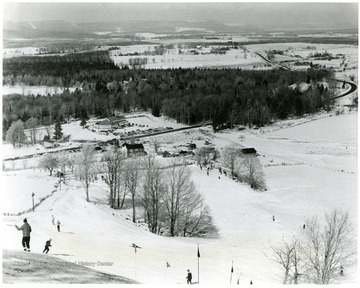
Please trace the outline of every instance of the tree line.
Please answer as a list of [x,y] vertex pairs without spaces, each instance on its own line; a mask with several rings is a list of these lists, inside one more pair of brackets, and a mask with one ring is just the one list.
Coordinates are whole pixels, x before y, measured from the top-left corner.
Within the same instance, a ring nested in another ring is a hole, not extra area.
[[[265,71],[249,71],[238,69],[179,69],[157,70],[132,69],[86,70],[74,74],[70,68],[62,81],[69,82],[65,78],[82,81],[82,87],[70,92],[67,88],[60,94],[49,96],[32,95],[26,96],[15,94],[5,96],[3,102],[3,132],[10,128],[12,121],[21,120],[25,123],[28,119],[33,118],[37,119],[39,125],[52,125],[57,118],[63,121],[73,118],[80,119],[94,117],[105,117],[113,115],[116,110],[126,112],[137,110],[151,111],[154,116],[163,115],[183,123],[190,124],[212,121],[214,126],[214,130],[220,129],[226,125],[237,124],[263,126],[276,119],[285,119],[290,116],[301,116],[307,113],[314,113],[324,108],[330,109],[332,104],[330,100],[333,92],[319,82],[331,76],[332,71],[317,69],[310,69],[306,71],[286,71],[281,69]],[[306,89],[300,89],[299,83],[306,83]],[[82,69],[81,64],[77,69]]]
[[96,51],[92,52],[72,53],[63,56],[53,55],[42,56],[42,57],[27,56],[8,58],[4,59],[3,64],[3,85],[11,85],[20,84],[31,86],[49,86],[70,87],[85,81],[89,81],[89,75],[93,75],[100,76],[101,72],[115,70],[119,69],[110,58],[108,51]]

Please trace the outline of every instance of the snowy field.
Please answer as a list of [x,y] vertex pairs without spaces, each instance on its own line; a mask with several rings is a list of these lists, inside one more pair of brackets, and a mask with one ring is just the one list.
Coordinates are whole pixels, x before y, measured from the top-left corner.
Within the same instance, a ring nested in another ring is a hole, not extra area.
[[[7,189],[2,189],[2,210],[10,212],[22,211],[31,207],[31,191],[39,197],[56,189],[55,193],[44,201],[35,211],[21,216],[4,216],[2,223],[2,245],[4,249],[21,250],[21,234],[12,226],[21,224],[23,218],[27,217],[32,228],[32,253],[40,253],[46,240],[51,237],[54,241],[49,254],[74,263],[96,263],[90,268],[132,279],[147,284],[186,284],[186,270],[190,268],[197,283],[197,244],[200,244],[200,284],[229,285],[231,264],[234,260],[233,284],[248,285],[251,279],[255,285],[282,284],[282,269],[269,259],[271,253],[270,244],[275,245],[286,235],[299,231],[305,219],[315,215],[321,216],[335,208],[348,211],[357,232],[357,177],[357,149],[358,113],[344,114],[339,116],[321,115],[317,118],[308,118],[276,123],[262,130],[231,131],[227,130],[214,134],[208,127],[156,136],[162,150],[192,142],[201,147],[207,139],[219,150],[227,145],[235,143],[256,149],[264,169],[267,191],[257,193],[245,185],[219,174],[218,170],[211,170],[209,176],[195,164],[189,166],[192,172],[192,178],[197,188],[204,196],[219,231],[219,237],[215,239],[187,238],[168,238],[151,234],[143,224],[134,224],[129,219],[130,210],[110,210],[105,203],[108,195],[107,187],[101,179],[90,184],[90,203],[85,201],[85,193],[81,183],[71,178],[64,184],[55,188],[57,178],[48,176],[48,172],[31,169],[3,172],[2,177]],[[346,276],[341,283],[353,284],[358,281],[357,268],[346,270]],[[62,223],[62,232],[58,233],[51,220],[53,216]],[[150,124],[149,117],[137,117],[138,124]],[[138,244],[141,248],[135,254],[131,243]],[[65,134],[75,128],[76,122],[73,127],[64,125]],[[8,149],[5,153],[21,154],[20,150]],[[100,262],[114,262],[111,266],[96,265]],[[157,155],[158,161],[169,161]],[[272,215],[276,216],[276,221],[272,222]],[[167,268],[166,261],[172,266]],[[146,150],[151,150],[147,143]]]
[[116,65],[129,65],[130,59],[142,58],[146,58],[148,59],[147,63],[143,67],[147,69],[164,69],[177,68],[214,67],[224,67],[226,66],[237,67],[245,69],[252,69],[254,65],[257,66],[263,66],[263,62],[260,57],[252,53],[245,54],[242,49],[236,49],[230,50],[224,55],[209,54],[211,49],[203,49],[199,50],[200,55],[195,55],[191,54],[190,49],[182,49],[184,54],[179,54],[177,49],[169,49],[166,54],[162,55],[146,56],[147,55],[129,56],[115,56],[119,54],[115,51],[111,51],[111,57]]
[[[358,47],[353,45],[337,44],[325,44],[303,43],[279,43],[257,44],[246,45],[247,49],[252,52],[258,52],[265,56],[266,56],[266,51],[271,50],[275,50],[284,51],[283,55],[275,54],[275,61],[310,61],[314,64],[317,64],[328,67],[332,67],[335,69],[343,68],[346,63],[346,70],[352,72],[352,75],[357,75],[358,59]],[[345,55],[345,59],[320,60],[313,57],[312,56],[317,53],[325,54],[326,52],[335,57],[340,54]],[[293,65],[292,69],[303,69],[303,66],[297,66]],[[343,66],[340,67],[341,62]]]
[[[21,86],[17,85],[15,86],[2,86],[2,90],[1,91],[2,95],[16,94],[25,95],[44,95],[44,96],[49,94],[52,95],[59,94],[63,93],[63,88],[58,87],[38,86]],[[70,92],[74,92],[76,89],[76,87],[72,87],[68,88]]]
[[37,47],[23,47],[21,48],[4,48],[3,51],[3,58],[17,57],[22,56],[27,56],[34,55],[39,53],[39,48]]
[[[285,53],[282,55],[275,55],[275,61],[291,61],[306,60],[324,66],[339,69],[345,67],[348,69],[357,69],[358,55],[358,49],[355,45],[335,44],[320,44],[298,43],[269,43],[267,44],[256,44],[246,45],[246,48],[249,52],[245,54],[242,49],[231,49],[224,55],[209,54],[211,48],[215,48],[218,46],[207,47],[203,47],[195,49],[168,49],[164,55],[160,55],[148,56],[144,55],[130,56],[120,56],[119,52],[123,54],[130,53],[142,53],[146,51],[151,51],[155,46],[143,45],[138,45],[123,47],[118,50],[114,50],[110,52],[111,57],[117,65],[129,65],[130,59],[141,58],[147,58],[147,63],[142,66],[148,69],[188,68],[201,67],[236,67],[244,69],[251,69],[258,68],[265,69],[264,63],[258,55],[253,52],[265,53],[269,50],[279,50]],[[322,60],[310,57],[317,53],[327,53],[333,54],[331,56],[345,55],[345,58],[328,60]],[[294,66],[293,69],[305,69],[301,66]],[[199,54],[197,55],[191,53],[196,50]],[[237,41],[235,38],[231,41]],[[181,55],[178,50],[182,51]],[[352,73],[356,74],[356,70]]]

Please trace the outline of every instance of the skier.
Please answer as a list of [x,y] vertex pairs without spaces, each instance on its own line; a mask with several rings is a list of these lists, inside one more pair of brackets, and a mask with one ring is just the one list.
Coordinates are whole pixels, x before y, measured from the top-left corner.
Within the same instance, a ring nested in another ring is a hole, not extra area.
[[135,250],[135,254],[137,252],[137,248],[141,248],[141,247],[137,245],[134,243],[133,242],[132,246]]
[[55,225],[55,219],[53,214],[52,217],[52,224]]
[[51,243],[52,239],[48,239],[50,240],[46,241],[45,248],[43,252],[44,253],[45,251],[46,255],[49,251],[49,247],[51,247]]
[[272,218],[274,222],[275,220],[275,216],[273,214]]
[[192,282],[192,274],[188,268],[187,272],[188,272],[186,279],[187,279],[187,284],[192,284],[191,280]]
[[57,229],[59,233],[60,231],[60,226],[61,224],[59,220],[57,222]]
[[22,245],[24,249],[24,251],[26,251],[30,252],[30,234],[32,230],[31,231],[31,226],[27,223],[27,219],[26,218],[23,220],[24,224],[20,227],[19,228],[16,224],[15,226],[17,229],[17,230],[21,231],[22,229],[23,236],[22,241]]

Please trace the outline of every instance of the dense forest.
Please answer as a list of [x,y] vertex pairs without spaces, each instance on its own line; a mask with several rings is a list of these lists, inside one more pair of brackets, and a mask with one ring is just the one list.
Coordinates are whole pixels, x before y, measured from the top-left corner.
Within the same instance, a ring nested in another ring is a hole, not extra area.
[[9,85],[22,84],[32,86],[42,85],[49,86],[70,87],[84,81],[95,81],[101,78],[102,73],[119,69],[110,58],[108,51],[97,51],[95,52],[89,52],[73,53],[62,55],[27,56],[8,58],[3,59],[3,85]]
[[[22,120],[25,124],[31,118],[36,119],[39,125],[55,124],[55,120],[65,121],[71,118],[82,119],[93,117],[104,117],[113,115],[116,110],[126,112],[137,110],[151,111],[154,116],[162,115],[175,119],[179,122],[190,124],[212,121],[215,130],[234,124],[263,126],[275,119],[284,119],[291,115],[300,115],[316,112],[323,108],[330,109],[331,92],[321,83],[332,76],[330,70],[310,69],[306,71],[288,71],[280,69],[261,71],[234,69],[182,69],[154,70],[117,68],[104,53],[92,57],[85,57],[86,53],[82,53],[81,57],[35,57],[24,57],[8,59],[4,64],[4,83],[11,77],[18,84],[26,78],[38,77],[40,84],[45,85],[42,81],[48,77],[60,79],[65,89],[61,94],[50,96],[30,95],[32,96],[14,95],[5,96],[3,100],[3,131],[7,130],[13,121]],[[70,93],[65,84],[80,83],[81,87]]]

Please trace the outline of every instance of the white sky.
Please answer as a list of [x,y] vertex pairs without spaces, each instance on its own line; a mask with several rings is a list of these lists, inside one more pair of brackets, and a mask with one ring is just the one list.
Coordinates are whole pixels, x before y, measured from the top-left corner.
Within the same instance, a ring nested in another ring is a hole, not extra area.
[[80,2],[75,3],[67,2],[51,2],[23,3],[6,1],[3,5],[3,17],[4,21],[22,22],[46,20],[65,20],[77,23],[86,22],[100,22],[134,20],[179,20],[202,21],[212,20],[230,24],[253,25],[261,27],[279,27],[296,28],[300,27],[331,28],[358,28],[358,2],[349,3],[321,2],[314,3],[310,2],[285,2],[275,3],[271,2],[259,3],[229,2],[225,3],[217,2],[201,2],[193,3],[189,2],[175,3],[168,2],[154,3],[135,3],[113,2],[108,3],[92,2]]

